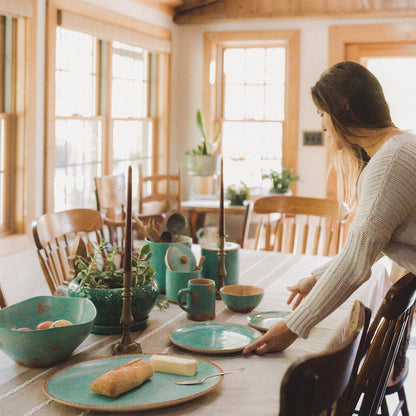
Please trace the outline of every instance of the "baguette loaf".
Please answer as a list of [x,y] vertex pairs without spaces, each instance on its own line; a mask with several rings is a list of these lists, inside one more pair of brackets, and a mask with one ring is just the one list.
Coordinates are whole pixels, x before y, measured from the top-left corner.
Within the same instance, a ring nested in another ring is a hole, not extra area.
[[109,397],[115,398],[128,391],[139,386],[154,375],[153,366],[146,361],[141,359],[135,359],[113,370],[108,371],[93,381],[91,388],[92,391]]

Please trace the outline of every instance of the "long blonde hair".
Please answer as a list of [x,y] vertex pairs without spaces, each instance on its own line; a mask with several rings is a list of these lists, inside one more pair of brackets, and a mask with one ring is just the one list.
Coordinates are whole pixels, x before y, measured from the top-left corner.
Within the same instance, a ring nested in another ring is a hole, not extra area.
[[355,136],[357,129],[377,130],[394,126],[390,114],[390,110],[385,98],[381,85],[375,76],[363,66],[357,63],[349,61],[345,61],[336,64],[324,72],[311,90],[312,98],[319,111],[325,112],[329,115],[336,134],[337,148],[332,140],[332,161],[331,165],[337,173],[337,189],[338,199],[349,204],[352,208],[356,206],[356,190],[358,178],[370,158],[363,148],[352,142],[348,139]]

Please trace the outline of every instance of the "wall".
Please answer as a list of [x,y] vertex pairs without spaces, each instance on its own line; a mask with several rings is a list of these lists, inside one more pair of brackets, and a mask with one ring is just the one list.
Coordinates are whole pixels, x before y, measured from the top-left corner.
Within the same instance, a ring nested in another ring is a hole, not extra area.
[[415,21],[415,18],[365,19],[309,19],[302,19],[232,22],[223,22],[214,24],[192,25],[180,26],[173,39],[172,122],[171,132],[173,141],[178,143],[177,147],[172,148],[171,159],[176,160],[182,158],[185,151],[193,146],[199,139],[195,118],[196,109],[202,107],[202,72],[203,50],[203,33],[207,31],[264,30],[297,29],[301,31],[300,63],[300,78],[298,170],[300,177],[298,188],[298,194],[303,196],[324,197],[326,193],[326,177],[327,163],[325,146],[302,146],[302,131],[307,130],[320,130],[320,120],[317,115],[316,110],[310,97],[310,89],[323,71],[327,68],[328,60],[328,29],[330,25],[383,23],[407,20]]

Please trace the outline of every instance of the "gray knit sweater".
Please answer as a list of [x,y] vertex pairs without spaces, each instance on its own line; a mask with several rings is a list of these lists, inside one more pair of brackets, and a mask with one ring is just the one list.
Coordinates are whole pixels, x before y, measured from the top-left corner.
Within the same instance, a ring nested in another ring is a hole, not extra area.
[[323,266],[313,271],[317,281],[313,289],[297,308],[285,320],[291,330],[303,338],[307,338],[311,329],[339,306],[360,286],[370,277],[371,267],[379,255],[383,253],[400,265],[416,274],[416,135],[407,132],[401,135],[390,138],[371,159],[360,175],[357,191],[358,197],[358,206],[355,217],[350,227],[345,245],[340,253]]

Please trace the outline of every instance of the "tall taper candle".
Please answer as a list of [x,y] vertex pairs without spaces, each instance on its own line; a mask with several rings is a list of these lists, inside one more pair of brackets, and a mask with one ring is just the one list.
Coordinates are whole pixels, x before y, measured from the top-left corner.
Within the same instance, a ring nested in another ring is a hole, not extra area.
[[126,217],[125,244],[124,267],[124,271],[127,272],[126,277],[131,280],[131,266],[132,244],[132,168],[130,165],[128,168],[127,200],[127,208]]
[[221,158],[220,173],[220,208],[219,229],[219,235],[220,237],[225,236],[224,217],[225,216],[224,211],[224,185],[223,164],[223,158]]

